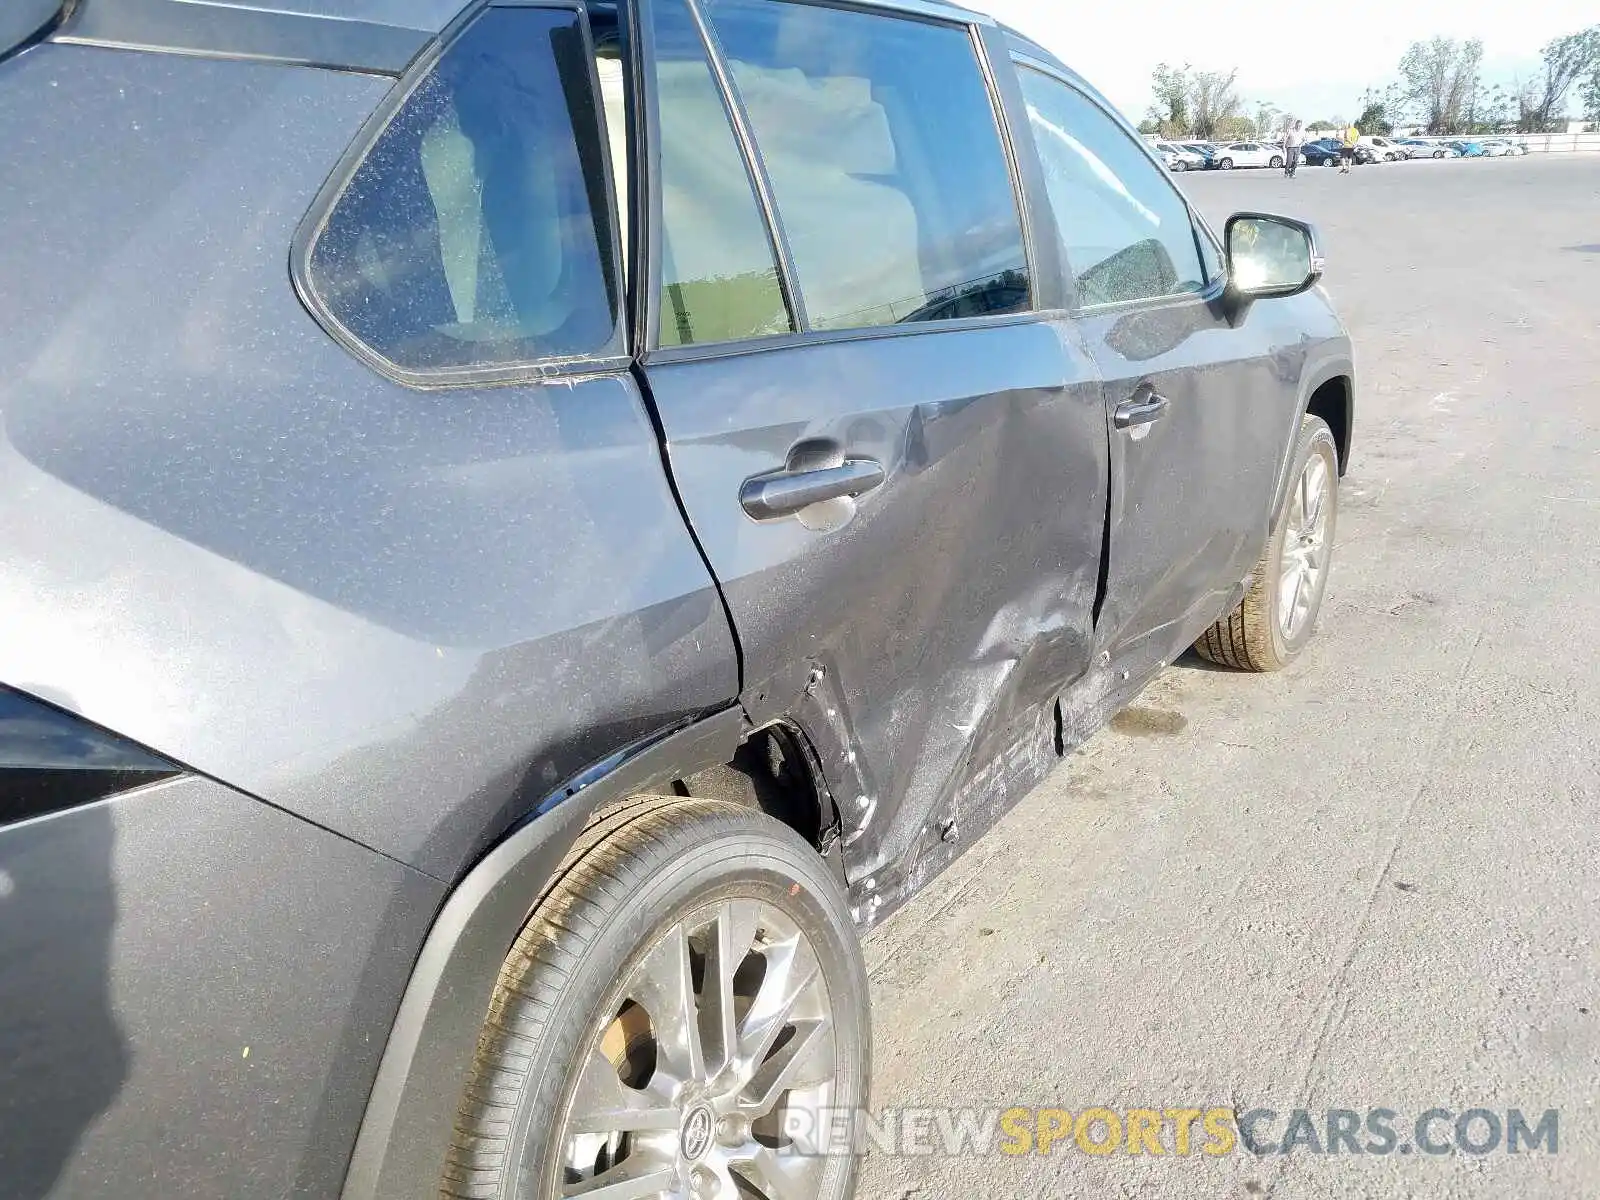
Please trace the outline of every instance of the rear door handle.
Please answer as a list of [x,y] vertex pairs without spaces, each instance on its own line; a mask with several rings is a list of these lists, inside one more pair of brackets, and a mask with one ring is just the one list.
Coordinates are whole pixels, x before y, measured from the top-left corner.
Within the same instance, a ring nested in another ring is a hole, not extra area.
[[1166,413],[1170,402],[1147,384],[1141,386],[1130,399],[1117,407],[1114,414],[1114,426],[1119,429],[1127,429],[1150,425],[1161,418]]
[[783,470],[751,478],[741,486],[740,502],[747,514],[758,521],[791,516],[810,506],[832,499],[859,496],[880,486],[886,480],[882,464],[870,459],[848,459],[838,466],[791,471]]

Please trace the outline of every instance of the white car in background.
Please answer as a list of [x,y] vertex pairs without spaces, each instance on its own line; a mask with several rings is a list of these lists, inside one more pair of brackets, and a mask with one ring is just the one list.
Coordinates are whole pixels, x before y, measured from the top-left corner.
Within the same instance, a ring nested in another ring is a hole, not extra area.
[[1461,157],[1460,152],[1446,143],[1416,139],[1402,139],[1396,144],[1411,158],[1429,158],[1440,159]]
[[1388,137],[1375,135],[1370,137],[1364,136],[1358,140],[1358,154],[1363,153],[1366,161],[1396,161],[1411,157],[1407,148],[1398,141]]
[[1501,139],[1487,139],[1480,141],[1485,156],[1512,156],[1527,152],[1520,148],[1518,144]]
[[1215,169],[1230,170],[1236,167],[1282,167],[1284,162],[1281,148],[1263,143],[1251,142],[1237,142],[1224,145],[1216,151],[1213,161]]
[[1175,143],[1161,141],[1155,143],[1156,149],[1163,157],[1170,169],[1175,171],[1196,170],[1204,169],[1206,165],[1205,156],[1196,151]]

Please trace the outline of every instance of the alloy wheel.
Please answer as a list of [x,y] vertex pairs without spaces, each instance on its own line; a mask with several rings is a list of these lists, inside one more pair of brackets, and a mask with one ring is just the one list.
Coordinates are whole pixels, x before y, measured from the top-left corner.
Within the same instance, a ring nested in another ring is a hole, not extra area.
[[819,1195],[825,1164],[805,1131],[820,1129],[819,1111],[832,1103],[838,1071],[828,990],[816,953],[800,928],[775,907],[754,899],[732,898],[696,910],[661,934],[634,963],[616,1011],[606,1013],[589,1041],[558,1144],[564,1152],[560,1197],[613,1200],[802,1200]]
[[1332,473],[1326,460],[1321,454],[1312,454],[1306,463],[1291,497],[1280,564],[1278,603],[1278,621],[1285,641],[1292,641],[1299,636],[1313,612],[1329,557],[1327,539]]

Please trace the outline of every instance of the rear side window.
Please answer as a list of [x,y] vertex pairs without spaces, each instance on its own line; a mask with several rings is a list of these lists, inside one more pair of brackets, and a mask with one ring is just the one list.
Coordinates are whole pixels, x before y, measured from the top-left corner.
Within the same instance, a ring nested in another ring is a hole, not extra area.
[[659,105],[662,226],[662,297],[659,342],[664,347],[733,340],[793,332],[794,324],[784,297],[770,232],[708,59],[706,45],[684,0],[658,0],[653,4],[656,84]]
[[1106,112],[1080,92],[1040,72],[1024,69],[1020,74],[1052,210],[1076,281],[1081,305],[1088,306],[1152,299],[1203,290],[1205,277],[1188,208],[1164,172]]
[[1030,283],[1015,193],[992,102],[970,32],[965,28],[850,10],[762,0],[714,0],[707,6],[763,160],[790,250],[810,327],[821,329],[868,327],[1022,311],[1031,307]]
[[535,361],[621,353],[611,225],[603,166],[603,143],[583,25],[574,9],[489,8],[453,43],[415,87],[364,156],[312,242],[305,273],[309,291],[342,333],[403,377],[482,377]]

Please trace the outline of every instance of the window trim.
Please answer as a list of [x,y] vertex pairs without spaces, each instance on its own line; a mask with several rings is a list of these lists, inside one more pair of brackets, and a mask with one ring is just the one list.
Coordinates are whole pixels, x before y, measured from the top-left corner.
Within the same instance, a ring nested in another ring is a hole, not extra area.
[[[659,346],[659,232],[651,233],[649,264],[652,279],[648,339],[640,362],[650,365],[728,357],[747,352],[779,350],[801,346],[976,329],[1034,321],[1051,315],[1039,306],[1038,258],[1019,153],[1000,89],[996,63],[982,31],[999,25],[983,14],[961,12],[923,0],[772,0],[776,3],[832,9],[959,30],[967,34],[988,100],[1012,191],[1029,279],[1030,308],[1022,311],[905,325],[869,326],[840,329],[816,329],[809,322],[785,230],[766,167],[714,26],[705,16],[698,0],[686,0],[699,26],[732,124],[778,252],[779,273],[797,329],[790,333],[668,347]],[[659,114],[653,82],[645,81],[652,138],[659,138]],[[651,226],[660,231],[660,189],[656,171],[651,173]],[[637,0],[642,25],[656,0]],[[642,58],[646,67],[653,61],[653,39]]]
[[[779,212],[766,163],[715,28],[707,18],[698,0],[684,0],[698,31],[709,62],[714,82],[719,92],[763,218],[767,225],[769,242],[773,252],[781,287],[795,333],[805,334],[811,330],[810,320],[800,288],[790,242]],[[753,339],[726,339],[735,343]],[[659,317],[660,298],[656,297]],[[657,0],[644,0],[653,5]]]
[[[535,383],[554,378],[608,374],[629,369],[629,315],[626,289],[621,269],[622,257],[616,186],[595,59],[595,44],[586,0],[478,0],[460,13],[416,59],[370,114],[317,193],[290,241],[290,280],[304,307],[330,337],[359,361],[394,382],[418,390]],[[311,256],[333,213],[377,141],[458,39],[490,8],[566,10],[575,13],[580,27],[593,102],[599,121],[599,152],[609,219],[610,261],[608,284],[613,298],[616,324],[608,346],[591,354],[541,357],[486,365],[418,370],[401,366],[355,335],[336,316],[311,284]]]
[[[1057,65],[1032,55],[1014,52],[1011,58],[1019,71],[1031,70],[1067,88],[1095,108],[1136,145],[1157,170],[1158,174],[1180,202],[1189,219],[1190,229],[1200,267],[1207,275],[1205,287],[1197,291],[1091,305],[1081,304],[1076,271],[1064,253],[1061,257],[1061,268],[1067,278],[1072,301],[1071,316],[1076,317],[1160,309],[1197,302],[1213,305],[1220,300],[1226,288],[1226,274],[1210,279],[1200,241],[1202,225],[1207,235],[1212,232],[1170,176],[1149,143],[1083,85]],[[1227,262],[1219,249],[1219,261]]]

